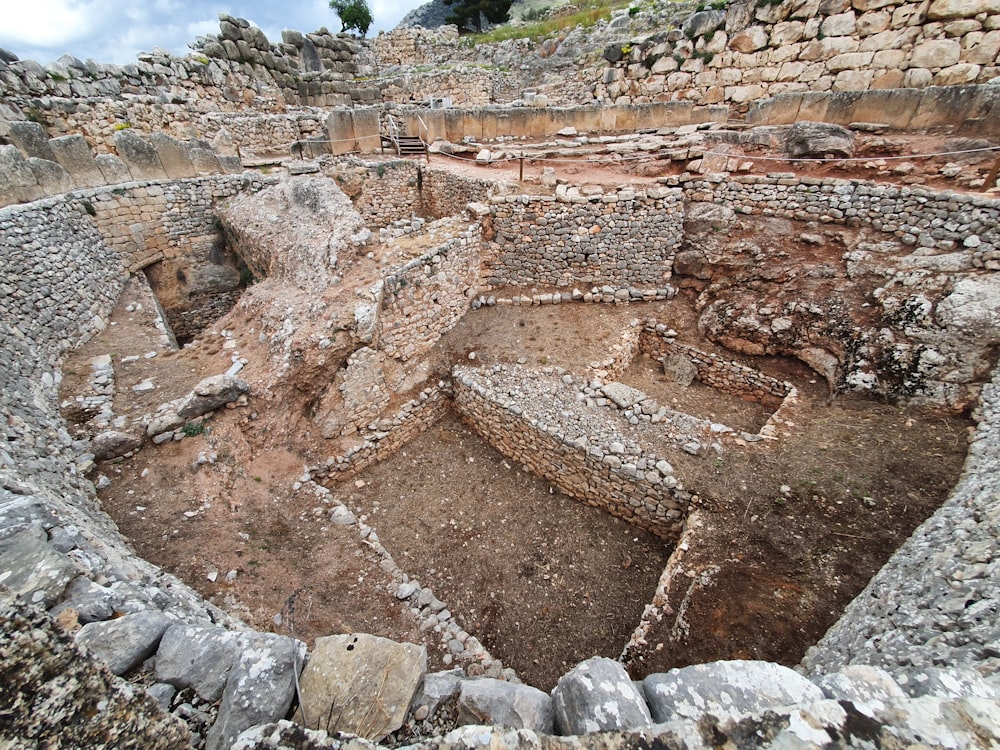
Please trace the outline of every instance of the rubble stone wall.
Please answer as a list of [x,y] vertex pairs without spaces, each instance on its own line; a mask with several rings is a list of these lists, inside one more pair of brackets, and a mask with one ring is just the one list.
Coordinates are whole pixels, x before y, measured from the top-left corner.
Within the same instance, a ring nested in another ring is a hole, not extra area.
[[985,83],[1000,73],[1000,8],[987,0],[962,3],[946,0],[917,3],[891,0],[786,0],[774,3],[733,3],[724,11],[704,11],[692,15],[680,29],[605,49],[605,58],[613,63],[604,69],[594,91],[598,101],[621,103],[688,99],[699,104],[727,103],[739,106],[774,95],[796,92],[842,92]]
[[453,371],[454,406],[459,415],[485,440],[502,453],[550,481],[567,494],[628,521],[636,526],[666,539],[675,540],[679,536],[687,509],[688,495],[675,489],[671,468],[662,473],[656,467],[657,457],[643,455],[640,449],[617,443],[620,439],[610,422],[602,434],[591,434],[588,442],[572,434],[572,428],[550,419],[540,419],[528,412],[533,403],[552,403],[563,386],[548,382],[543,378],[517,378],[519,397],[513,398],[495,383],[497,372],[486,373],[457,366]]
[[380,313],[379,348],[391,357],[405,361],[425,352],[469,310],[470,301],[478,290],[480,269],[479,224],[471,224],[460,234],[402,266],[385,278]]
[[682,197],[679,191],[656,187],[645,190],[622,189],[617,192],[571,199],[548,196],[498,196],[490,200],[491,215],[484,220],[483,281],[489,287],[519,286],[538,284],[559,287],[578,285],[610,285],[616,287],[662,287],[671,276],[672,254],[681,241],[683,212]]
[[711,353],[704,352],[694,347],[678,343],[658,332],[654,327],[644,326],[639,336],[639,351],[660,362],[673,354],[681,354],[687,357],[697,369],[698,380],[719,390],[743,398],[750,398],[757,401],[769,401],[786,397],[791,389],[790,385],[765,375],[754,369]]
[[728,206],[740,213],[851,225],[866,225],[893,235],[903,243],[941,252],[959,251],[968,255],[974,268],[1000,270],[1000,200],[978,195],[965,195],[925,188],[892,186],[846,179],[798,177],[790,174],[733,176],[717,181],[695,178],[684,183],[684,198],[694,201],[708,201]]

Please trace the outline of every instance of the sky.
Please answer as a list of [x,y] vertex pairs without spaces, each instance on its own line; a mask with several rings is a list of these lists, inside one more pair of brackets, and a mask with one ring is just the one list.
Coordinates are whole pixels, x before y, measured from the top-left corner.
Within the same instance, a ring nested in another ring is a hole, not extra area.
[[[45,65],[68,53],[82,60],[91,58],[98,62],[123,64],[135,61],[138,53],[158,46],[178,55],[187,54],[189,42],[202,35],[219,32],[218,13],[246,19],[262,29],[271,43],[280,42],[283,28],[310,33],[325,25],[332,33],[341,30],[338,16],[328,7],[328,0],[138,0],[0,0],[0,47],[9,50],[22,59],[32,59]],[[368,0],[374,20],[368,36],[392,29],[407,11],[422,4],[423,0]]]

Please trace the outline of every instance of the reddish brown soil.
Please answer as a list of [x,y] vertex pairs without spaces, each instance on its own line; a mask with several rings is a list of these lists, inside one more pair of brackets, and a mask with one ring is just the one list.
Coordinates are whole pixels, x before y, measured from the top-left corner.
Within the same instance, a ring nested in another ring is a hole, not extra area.
[[[829,402],[826,385],[796,361],[739,358],[770,375],[795,383],[803,400],[777,440],[705,458],[669,453],[704,520],[670,595],[672,612],[649,634],[648,647],[631,665],[634,676],[694,662],[739,656],[795,663],[908,534],[944,499],[959,473],[966,446],[967,419],[917,413],[848,396]],[[593,513],[522,472],[449,418],[386,462],[333,490],[374,527],[397,562],[442,597],[466,629],[530,681],[546,687],[573,662],[595,653],[617,657],[649,598],[668,550],[607,516]],[[100,500],[143,556],[161,565],[255,627],[312,638],[332,632],[360,630],[429,644],[432,669],[444,665],[441,645],[419,629],[418,619],[393,597],[377,559],[355,532],[328,523],[328,505],[306,489],[293,489],[306,461],[324,450],[303,437],[276,448],[258,428],[270,411],[290,408],[251,397],[248,407],[217,412],[205,433],[100,466],[112,482]],[[667,303],[484,309],[470,314],[443,339],[434,354],[436,373],[476,352],[476,362],[514,361],[582,370],[606,353],[631,318],[656,318],[679,330],[681,341],[713,350],[698,338],[693,314],[682,300]],[[226,370],[230,354],[212,334],[187,351],[122,365],[121,358],[153,349],[141,316],[126,314],[122,305],[113,317],[117,325],[69,358],[63,398],[86,387],[90,357],[112,353],[118,378],[117,414],[137,415],[187,391],[199,378]],[[759,424],[768,412],[701,387],[669,391],[653,365],[639,361],[624,378],[661,401],[744,430]],[[574,181],[628,182],[627,174],[577,171]],[[152,375],[158,389],[148,396],[133,395],[130,385]],[[216,453],[215,463],[198,463],[199,453]]]

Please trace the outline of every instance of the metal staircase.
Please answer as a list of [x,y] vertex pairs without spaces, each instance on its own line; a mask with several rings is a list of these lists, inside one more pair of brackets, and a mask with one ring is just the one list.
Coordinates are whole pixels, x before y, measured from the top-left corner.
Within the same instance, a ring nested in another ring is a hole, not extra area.
[[381,133],[381,146],[383,154],[388,147],[394,150],[398,156],[423,155],[429,159],[427,144],[420,136],[403,134],[403,129],[392,115],[386,115]]

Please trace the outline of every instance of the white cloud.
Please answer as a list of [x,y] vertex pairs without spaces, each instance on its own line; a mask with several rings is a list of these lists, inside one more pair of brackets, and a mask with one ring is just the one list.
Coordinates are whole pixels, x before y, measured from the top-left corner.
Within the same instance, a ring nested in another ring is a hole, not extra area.
[[31,0],[31,2],[13,2],[3,11],[3,19],[0,25],[0,44],[20,44],[39,47],[65,45],[81,39],[92,33],[98,21],[94,12],[98,3],[87,3],[70,0]]

